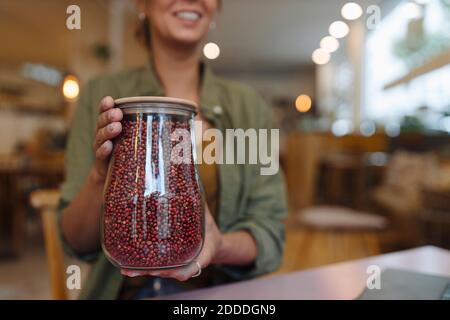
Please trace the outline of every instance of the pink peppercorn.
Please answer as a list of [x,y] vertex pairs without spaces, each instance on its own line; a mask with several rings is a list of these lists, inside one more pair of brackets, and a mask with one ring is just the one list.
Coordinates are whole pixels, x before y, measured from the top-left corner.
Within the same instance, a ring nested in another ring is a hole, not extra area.
[[204,216],[203,201],[197,172],[192,155],[194,143],[189,140],[190,155],[188,163],[173,161],[172,152],[181,139],[173,139],[173,132],[179,129],[186,130],[190,138],[195,110],[192,103],[169,98],[143,97],[145,98],[127,98],[116,100],[116,105],[123,109],[122,132],[115,140],[104,197],[104,207],[102,231],[102,245],[107,257],[116,265],[125,269],[156,269],[180,267],[189,263],[196,257],[202,248],[204,236]]

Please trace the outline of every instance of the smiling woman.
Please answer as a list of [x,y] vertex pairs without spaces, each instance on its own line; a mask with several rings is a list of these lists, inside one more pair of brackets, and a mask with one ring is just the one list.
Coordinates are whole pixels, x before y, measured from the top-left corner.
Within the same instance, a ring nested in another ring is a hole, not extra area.
[[[220,5],[219,0],[137,0],[136,4],[144,27],[144,41],[150,54],[148,66],[99,77],[90,81],[81,92],[68,144],[66,170],[66,180],[61,191],[61,226],[63,239],[67,250],[81,258],[96,261],[81,298],[109,299],[122,298],[142,298],[208,286],[258,276],[275,270],[280,265],[284,243],[284,229],[282,220],[287,214],[282,175],[279,171],[272,175],[260,174],[259,164],[213,164],[202,163],[198,169],[204,192],[205,222],[204,243],[201,250],[191,263],[182,267],[154,271],[118,269],[109,262],[100,247],[101,239],[100,226],[102,219],[103,193],[111,153],[119,135],[124,136],[127,130],[124,115],[113,99],[134,96],[164,96],[188,100],[198,106],[196,119],[203,124],[199,129],[202,133],[211,128],[216,128],[221,132],[231,129],[251,128],[257,131],[272,129],[270,111],[256,92],[248,87],[216,77],[201,59],[202,45]],[[148,244],[133,242],[138,251],[133,251],[130,246],[124,249],[124,254],[141,260]],[[125,235],[132,227],[121,221]],[[225,137],[225,145],[233,142],[234,137]],[[133,187],[132,179],[127,182],[127,187]],[[245,155],[251,151],[245,143]],[[137,208],[137,203],[131,202],[131,209]],[[90,141],[94,142],[94,153],[91,148]],[[177,189],[186,182],[181,181]]]

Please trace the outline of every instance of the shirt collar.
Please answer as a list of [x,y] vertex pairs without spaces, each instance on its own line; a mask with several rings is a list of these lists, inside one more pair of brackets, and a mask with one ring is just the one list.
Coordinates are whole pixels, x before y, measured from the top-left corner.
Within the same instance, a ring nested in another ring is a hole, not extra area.
[[164,96],[164,90],[160,82],[155,73],[154,68],[153,59],[150,57],[149,61],[142,70],[138,84],[137,90],[140,95],[147,96]]
[[[217,82],[217,78],[210,67],[206,64],[202,62],[201,65],[201,72],[202,78],[201,82],[200,105],[200,112],[209,120],[216,121],[222,114],[222,107],[220,104],[220,97]],[[142,70],[137,86],[137,94],[145,96],[165,96],[164,90],[155,72],[153,59],[150,57],[149,62]]]
[[220,104],[220,95],[219,89],[217,83],[217,78],[210,67],[202,62],[202,76],[201,97],[201,101],[200,110],[205,117],[209,120],[215,121],[222,116],[223,110]]

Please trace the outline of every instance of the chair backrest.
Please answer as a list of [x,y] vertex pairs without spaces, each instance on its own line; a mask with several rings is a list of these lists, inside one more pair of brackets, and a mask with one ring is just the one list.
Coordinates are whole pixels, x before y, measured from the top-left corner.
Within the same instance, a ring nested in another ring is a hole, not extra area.
[[403,151],[396,151],[388,165],[384,182],[384,185],[391,186],[411,192],[419,192],[422,187],[432,183],[431,179],[434,179],[438,166],[436,158],[432,154],[426,153],[414,153]]
[[288,137],[287,144],[287,150],[289,150],[286,157],[286,165],[285,167],[290,206],[293,213],[300,209],[314,205],[320,158],[321,144],[324,138],[319,134],[293,133]]
[[62,248],[58,234],[57,215],[57,209],[60,193],[59,195],[59,190],[52,189],[35,190],[30,196],[30,202],[33,207],[39,211],[41,216],[45,242],[48,265],[53,299],[63,300],[67,299],[67,295],[65,279],[64,262]]

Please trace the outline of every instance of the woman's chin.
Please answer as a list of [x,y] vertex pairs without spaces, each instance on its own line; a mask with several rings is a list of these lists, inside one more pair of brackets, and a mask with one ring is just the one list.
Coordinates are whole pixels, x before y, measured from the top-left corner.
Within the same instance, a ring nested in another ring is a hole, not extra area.
[[173,38],[174,42],[178,43],[183,46],[196,46],[200,44],[203,39],[202,35],[201,35],[197,33],[188,32],[184,32],[173,36]]

